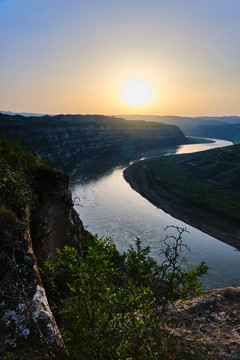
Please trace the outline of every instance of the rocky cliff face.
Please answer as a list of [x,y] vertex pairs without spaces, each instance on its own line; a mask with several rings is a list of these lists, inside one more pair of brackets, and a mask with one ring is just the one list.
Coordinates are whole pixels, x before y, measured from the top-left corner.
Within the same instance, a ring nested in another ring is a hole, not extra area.
[[172,145],[181,144],[187,142],[184,136],[177,126],[143,121],[129,121],[112,117],[108,117],[99,115],[66,115],[35,117],[12,116],[4,114],[0,114],[0,133],[9,139],[13,139],[19,136],[21,140],[29,149],[37,152],[44,158],[53,161],[56,167],[60,168],[71,174],[75,169],[88,163],[97,163],[98,159],[114,156],[115,162],[130,160],[148,149],[154,149]]
[[54,169],[53,170],[43,168],[39,170],[37,179],[35,183],[35,190],[38,199],[38,203],[32,213],[31,218],[30,228],[34,252],[40,265],[49,257],[54,257],[56,248],[62,248],[66,245],[80,249],[81,245],[81,232],[83,227],[78,215],[73,207],[73,205],[69,181],[69,176],[61,171]]
[[50,256],[54,256],[55,248],[61,248],[65,245],[80,247],[82,224],[73,207],[68,176],[61,171],[45,168],[40,168],[35,183],[37,199],[35,209],[31,214],[29,223],[24,226],[19,222],[13,225],[9,222],[1,223],[0,230],[0,314],[0,354],[14,353],[18,359],[33,359],[37,353],[40,359],[54,358],[61,359],[66,359],[68,355],[63,343],[62,338],[48,302],[38,269],[42,262]]

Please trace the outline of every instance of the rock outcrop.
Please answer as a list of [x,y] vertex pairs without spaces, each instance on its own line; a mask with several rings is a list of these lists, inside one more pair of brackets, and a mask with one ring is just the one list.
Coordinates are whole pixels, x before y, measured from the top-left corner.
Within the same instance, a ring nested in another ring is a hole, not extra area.
[[0,354],[14,353],[20,359],[24,358],[29,359],[34,358],[33,354],[36,350],[41,352],[43,357],[47,354],[52,353],[60,356],[65,354],[64,344],[56,323],[49,306],[45,291],[39,274],[37,260],[33,252],[31,237],[29,230],[23,232],[19,225],[19,229],[6,227],[1,229],[1,263],[0,306],[1,310],[0,321]]
[[200,296],[176,302],[171,308],[166,319],[166,331],[174,337],[178,342],[181,349],[181,355],[187,359],[192,359],[191,355],[195,349],[199,348],[199,359],[236,360],[240,360],[240,287],[230,287],[223,289],[217,289],[209,291]]

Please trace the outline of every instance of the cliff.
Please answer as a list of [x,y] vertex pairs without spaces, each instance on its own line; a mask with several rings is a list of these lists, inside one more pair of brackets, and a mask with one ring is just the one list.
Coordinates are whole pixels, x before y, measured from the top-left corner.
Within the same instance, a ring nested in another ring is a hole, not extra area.
[[186,143],[187,141],[182,133],[177,126],[143,121],[128,121],[123,119],[98,115],[66,115],[31,117],[26,117],[19,115],[12,116],[5,114],[0,114],[0,134],[9,139],[21,138],[21,142],[29,149],[40,154],[43,159],[50,160],[57,167],[71,174],[78,169],[89,165],[98,166],[99,159],[109,160],[109,166],[121,164],[142,156],[148,150],[161,148],[162,147]]
[[0,275],[0,355],[12,354],[14,359],[33,359],[37,358],[46,359],[51,358],[66,359],[68,355],[57,325],[49,305],[39,271],[39,265],[50,256],[54,256],[56,248],[61,248],[65,245],[74,246],[79,249],[81,245],[81,238],[82,224],[73,207],[69,183],[69,177],[61,171],[44,166],[38,163],[38,158],[21,150],[18,146],[0,139]]
[[39,265],[42,265],[42,262],[48,258],[54,256],[56,248],[62,249],[66,245],[73,247],[80,250],[81,246],[81,233],[83,226],[81,221],[73,206],[69,177],[68,175],[59,170],[48,168],[40,168],[38,172],[34,187],[37,198],[37,204],[31,214],[30,230],[32,238],[33,249],[38,261]]

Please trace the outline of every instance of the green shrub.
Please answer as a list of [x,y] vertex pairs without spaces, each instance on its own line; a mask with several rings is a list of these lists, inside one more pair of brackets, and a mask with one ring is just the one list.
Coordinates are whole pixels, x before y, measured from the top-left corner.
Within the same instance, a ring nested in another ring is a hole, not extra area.
[[207,266],[203,263],[196,268],[183,269],[180,259],[181,253],[186,246],[182,243],[182,234],[186,229],[175,228],[176,235],[167,235],[163,243],[162,252],[166,255],[160,266],[154,258],[149,256],[150,247],[142,248],[140,240],[137,239],[135,248],[131,247],[127,252],[120,255],[111,239],[99,239],[95,236],[87,236],[84,252],[79,253],[73,248],[67,246],[62,250],[58,250],[58,255],[54,261],[46,260],[43,271],[46,284],[52,307],[56,309],[56,317],[61,320],[61,325],[72,359],[159,359],[159,350],[161,354],[161,359],[173,359],[170,354],[165,353],[166,345],[162,338],[159,325],[163,319],[166,308],[171,301],[201,292],[199,277],[207,272]]

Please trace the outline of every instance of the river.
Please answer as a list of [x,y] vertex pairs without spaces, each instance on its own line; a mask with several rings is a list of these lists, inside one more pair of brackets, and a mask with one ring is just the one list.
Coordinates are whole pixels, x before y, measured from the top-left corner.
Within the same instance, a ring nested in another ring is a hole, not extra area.
[[[140,238],[143,246],[150,245],[151,249],[151,255],[157,258],[159,250],[159,241],[166,236],[164,230],[168,225],[175,225],[181,227],[187,228],[188,232],[184,233],[184,242],[190,247],[190,253],[185,254],[188,264],[198,265],[201,261],[205,261],[210,268],[208,274],[203,277],[204,290],[229,286],[240,285],[240,251],[176,219],[153,205],[147,200],[133,190],[123,177],[123,171],[127,166],[116,168],[96,179],[91,179],[86,182],[76,177],[72,185],[73,198],[77,198],[75,207],[81,218],[85,227],[93,234],[97,233],[100,236],[111,236],[114,240],[119,251],[127,250],[129,246],[134,244],[136,237]],[[212,143],[184,145],[171,149],[170,153],[176,152],[176,154],[187,153],[202,151],[213,148],[226,146],[232,143],[222,140],[216,140]],[[166,154],[170,151],[167,149]]]

